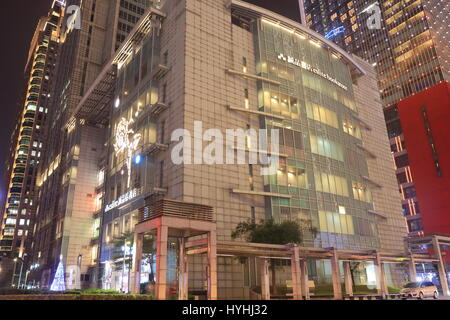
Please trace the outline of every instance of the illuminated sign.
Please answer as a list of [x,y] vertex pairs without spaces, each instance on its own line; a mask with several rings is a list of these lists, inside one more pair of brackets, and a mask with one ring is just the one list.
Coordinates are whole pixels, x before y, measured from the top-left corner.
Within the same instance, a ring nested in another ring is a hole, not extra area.
[[343,25],[332,30],[325,35],[325,38],[330,39],[331,39],[340,34],[345,32],[345,28]]
[[[114,145],[116,156],[125,151],[126,160],[126,164],[128,173],[128,181],[127,186],[130,187],[131,179],[131,169],[133,154],[137,149],[139,143],[141,139],[141,134],[135,134],[133,130],[128,127],[133,123],[132,119],[129,121],[123,117],[117,126],[115,136],[116,141]],[[130,136],[132,136],[131,141]]]
[[106,213],[128,202],[137,197],[137,189],[134,189],[119,197],[117,200],[106,206],[105,210],[105,214]]
[[348,87],[340,82],[335,78],[321,71],[320,69],[312,67],[312,66],[304,61],[294,58],[290,56],[286,56],[283,54],[279,54],[277,59],[284,61],[288,63],[302,68],[303,69],[313,73],[320,76],[325,79],[326,79],[331,82],[343,89],[347,91],[348,91]]

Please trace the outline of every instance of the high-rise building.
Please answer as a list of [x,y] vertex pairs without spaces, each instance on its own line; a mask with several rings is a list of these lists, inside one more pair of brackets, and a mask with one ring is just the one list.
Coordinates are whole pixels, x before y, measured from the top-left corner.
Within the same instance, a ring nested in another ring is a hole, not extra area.
[[[448,35],[445,30],[448,26],[444,23],[450,12],[450,3],[438,0],[354,1],[343,0],[338,1],[304,0],[306,22],[313,29],[328,37],[343,48],[365,59],[375,66],[378,74],[379,84],[388,132],[395,161],[404,214],[409,221],[414,220],[413,225],[421,225],[421,207],[415,195],[414,182],[404,177],[411,177],[407,148],[408,142],[404,140],[396,103],[401,100],[450,78],[449,61]],[[411,235],[418,235],[422,230],[414,228],[409,230]]]
[[[9,258],[16,259],[17,265],[24,263],[25,251],[31,241],[33,221],[36,209],[36,187],[37,169],[46,148],[45,141],[45,127],[47,123],[47,116],[51,107],[49,102],[54,84],[54,78],[57,55],[59,51],[59,39],[61,23],[64,12],[64,7],[60,1],[54,1],[48,15],[40,19],[31,42],[25,73],[27,81],[23,102],[20,106],[20,115],[11,139],[11,158],[7,167],[8,188],[4,208],[1,214],[3,219],[0,229],[0,253],[6,253]],[[13,275],[13,279],[2,279],[17,285],[19,280]],[[3,274],[8,274],[5,266]]]
[[[350,55],[333,43],[301,24],[270,11],[241,1],[184,1],[166,0],[160,10],[152,8],[99,74],[77,106],[69,135],[84,134],[91,143],[77,152],[79,159],[85,157],[87,170],[78,165],[78,176],[89,169],[90,176],[77,177],[76,189],[80,184],[84,198],[77,200],[97,214],[101,246],[101,287],[126,291],[144,289],[161,299],[178,294],[180,268],[189,268],[189,289],[200,292],[205,290],[206,274],[215,274],[215,254],[194,247],[206,243],[223,251],[216,261],[219,269],[218,279],[209,278],[207,287],[218,286],[220,298],[248,298],[252,287],[258,284],[256,259],[243,262],[226,252],[225,247],[232,245],[232,232],[240,222],[273,219],[278,222],[291,220],[311,222],[318,233],[305,232],[304,246],[360,250],[402,250],[406,228],[401,209],[375,72],[372,66],[358,57]],[[268,153],[279,156],[279,168],[266,176],[267,163],[228,163],[219,157],[251,154],[259,144],[252,131],[278,129],[281,149]],[[331,275],[329,261],[317,260],[307,266],[315,285],[325,284]],[[240,130],[244,135],[242,145],[225,146],[217,144],[213,153],[209,142],[226,137],[226,130]],[[187,242],[191,245],[190,254],[208,253],[208,258],[193,255],[186,261],[176,258]],[[98,177],[93,187],[85,188],[86,181]],[[207,146],[214,159],[202,157]],[[367,274],[373,275],[373,267],[367,265]],[[280,277],[280,285],[286,285],[287,278]],[[132,254],[137,259],[135,264],[130,263]],[[180,151],[179,138],[184,142]]]
[[[450,155],[449,150],[450,133],[447,122],[450,116],[450,86],[448,81],[434,87],[402,100],[398,104],[400,118],[405,140],[415,142],[408,145],[410,172],[408,177],[404,172],[403,180],[405,184],[404,193],[409,190],[407,186],[408,181],[414,181],[416,196],[422,208],[421,221],[416,219],[408,219],[410,231],[423,231],[424,235],[437,234],[450,234],[450,181],[449,174]],[[408,208],[413,217],[415,213],[414,208]]]
[[61,47],[58,63],[57,84],[52,96],[52,109],[49,115],[47,150],[40,164],[39,175],[37,183],[39,190],[38,207],[34,226],[35,232],[30,252],[30,272],[29,279],[41,287],[50,287],[60,258],[67,270],[67,288],[89,287],[94,278],[93,268],[96,264],[98,243],[96,239],[97,230],[94,226],[95,216],[95,208],[93,200],[96,195],[95,183],[98,171],[97,161],[100,157],[104,141],[99,128],[86,128],[71,120],[71,114],[117,48],[152,2],[147,0],[89,0],[85,1],[69,0],[66,4],[67,10],[66,21],[70,21],[60,37]]
[[303,4],[305,12],[305,22],[307,26],[319,33],[324,35],[328,39],[334,42],[349,52],[356,53],[359,48],[358,39],[355,35],[359,27],[358,18],[358,13],[355,6],[355,1],[349,0],[325,1],[305,0]]

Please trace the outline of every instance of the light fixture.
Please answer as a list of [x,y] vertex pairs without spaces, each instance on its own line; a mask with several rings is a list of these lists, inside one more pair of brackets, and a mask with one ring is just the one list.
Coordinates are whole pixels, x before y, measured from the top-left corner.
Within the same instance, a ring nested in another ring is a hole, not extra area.
[[120,98],[117,98],[115,101],[115,108],[119,108],[120,104]]
[[141,163],[142,159],[141,155],[137,155],[135,158],[135,164],[138,165]]

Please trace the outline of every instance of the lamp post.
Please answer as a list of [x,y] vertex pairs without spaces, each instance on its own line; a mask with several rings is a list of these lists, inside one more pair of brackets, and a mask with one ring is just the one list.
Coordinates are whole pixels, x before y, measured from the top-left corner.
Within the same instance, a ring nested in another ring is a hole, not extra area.
[[19,290],[21,287],[21,282],[23,269],[24,261],[21,259],[20,258],[21,266],[19,274],[18,287]]
[[128,282],[127,289],[126,291],[124,285],[125,277],[125,273],[127,254],[127,249],[129,245],[130,244],[128,240],[125,239],[123,249],[123,254],[122,279],[122,289],[125,293],[125,290],[128,294],[129,284],[130,269],[129,271],[128,269]]
[[79,287],[76,289],[80,289],[82,288],[81,283],[81,276],[82,258],[82,254],[79,254],[77,261],[77,274],[78,280],[77,278],[76,285]]
[[14,282],[16,281],[14,281],[16,270],[17,258],[14,258],[14,265],[12,277],[11,283],[11,287],[14,287]]
[[31,270],[27,270],[26,272],[24,284],[24,289],[27,289],[27,282],[30,271]]
[[17,261],[20,261],[21,265],[20,269],[18,282],[17,287],[18,288],[20,289],[22,275],[24,263],[24,260],[21,258],[17,257],[13,259],[14,263],[14,266],[12,278],[12,282],[11,286],[14,287],[15,285],[15,277],[16,273]]

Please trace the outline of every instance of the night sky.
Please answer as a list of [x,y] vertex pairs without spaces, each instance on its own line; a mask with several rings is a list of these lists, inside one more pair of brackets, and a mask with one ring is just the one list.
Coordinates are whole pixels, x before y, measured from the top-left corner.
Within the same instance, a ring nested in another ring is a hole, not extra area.
[[[23,71],[25,67],[30,42],[33,36],[38,20],[40,16],[45,16],[51,4],[52,0],[16,0],[12,1],[0,1],[0,11],[2,14],[0,21],[0,31],[2,42],[0,65],[1,74],[0,81],[0,99],[1,103],[0,128],[0,183],[3,182],[4,164],[9,147],[9,141],[16,117],[18,111],[21,94],[24,89],[25,83]],[[2,184],[1,189],[1,196],[4,196],[4,187]]]
[[[13,1],[0,1],[0,12],[2,12],[2,19],[0,19],[2,45],[0,62],[1,64],[1,86],[0,97],[2,113],[0,117],[0,183],[3,183],[4,165],[8,150],[9,141],[16,117],[24,88],[25,82],[23,71],[25,66],[30,43],[39,18],[46,15],[53,0],[15,0]],[[299,15],[298,0],[245,0],[248,2],[268,8],[276,12],[284,14],[293,19],[298,19]],[[0,197],[4,196],[4,186],[0,185],[1,190]]]
[[283,15],[289,18],[300,22],[300,17],[299,0],[243,0],[245,1],[266,8],[275,12]]

